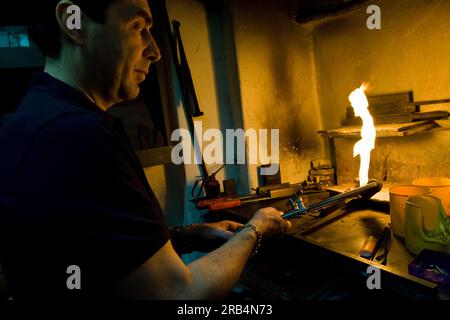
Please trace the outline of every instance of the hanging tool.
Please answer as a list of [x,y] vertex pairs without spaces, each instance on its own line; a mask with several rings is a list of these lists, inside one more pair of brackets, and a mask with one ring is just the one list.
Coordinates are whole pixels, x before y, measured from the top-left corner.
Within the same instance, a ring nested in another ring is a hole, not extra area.
[[[195,92],[194,85],[184,49],[183,43],[181,39],[180,26],[181,25],[179,21],[173,20],[172,22],[174,35],[174,39],[171,42],[174,59],[179,81],[180,81],[181,90],[183,97],[184,105],[186,109],[186,119],[192,139],[192,144],[196,149],[195,136],[194,117],[198,117],[204,114],[200,110]],[[202,179],[197,181],[203,181],[202,185],[204,185],[204,181],[209,177],[203,157],[203,155],[201,155],[200,171]],[[194,150],[194,152],[201,154],[201,150]],[[193,195],[196,186],[194,185],[192,192]],[[180,59],[177,58],[179,53]],[[202,186],[200,193],[203,188]]]
[[181,25],[179,21],[173,20],[172,23],[174,31],[176,41],[178,45],[179,57],[180,57],[179,66],[179,74],[183,93],[185,100],[186,105],[188,106],[189,112],[193,117],[198,117],[204,114],[204,113],[200,111],[191,74],[185,53],[184,47],[182,42],[180,30],[180,25]]
[[[194,146],[195,129],[193,119],[193,117],[197,117],[203,115],[199,108],[194,87],[193,84],[191,75],[181,38],[180,27],[180,22],[174,20],[172,23],[174,31],[174,43],[172,40],[172,50],[174,54],[174,60],[179,79],[187,115],[187,121],[193,142]],[[201,162],[201,173],[204,178],[208,177],[207,170],[202,157]],[[178,58],[177,51],[179,52],[180,60]]]

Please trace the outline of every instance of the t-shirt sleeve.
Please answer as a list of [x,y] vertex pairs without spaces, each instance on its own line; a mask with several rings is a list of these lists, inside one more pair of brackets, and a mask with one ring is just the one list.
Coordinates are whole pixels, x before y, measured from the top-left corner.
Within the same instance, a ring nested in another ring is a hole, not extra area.
[[[27,220],[26,224],[35,235],[35,228],[40,228],[37,237],[43,239],[29,245],[46,257],[57,267],[61,267],[66,277],[64,265],[79,265],[82,273],[84,286],[96,290],[124,276],[141,265],[168,241],[169,235],[160,207],[139,165],[132,151],[109,125],[91,115],[75,114],[55,120],[41,128],[30,145],[17,179],[18,198],[29,199],[21,207],[20,211]],[[58,258],[51,256],[56,254]]]

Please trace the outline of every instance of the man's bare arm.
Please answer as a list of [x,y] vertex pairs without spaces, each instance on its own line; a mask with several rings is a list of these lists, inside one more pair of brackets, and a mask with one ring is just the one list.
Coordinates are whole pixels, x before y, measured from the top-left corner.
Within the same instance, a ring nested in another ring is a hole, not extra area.
[[[130,299],[220,299],[226,297],[239,278],[255,245],[257,237],[255,231],[250,228],[245,228],[219,248],[186,266],[177,254],[169,241],[154,255],[150,259],[115,286],[117,292]],[[281,235],[287,230],[288,224],[279,216],[279,212],[271,208],[266,208],[259,211],[251,221],[260,228],[265,236]]]

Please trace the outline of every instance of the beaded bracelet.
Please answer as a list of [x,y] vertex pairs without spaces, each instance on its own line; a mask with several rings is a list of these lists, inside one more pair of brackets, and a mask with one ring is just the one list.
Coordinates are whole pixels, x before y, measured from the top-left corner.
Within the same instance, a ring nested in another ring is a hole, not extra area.
[[262,233],[256,225],[248,223],[247,224],[240,228],[239,231],[241,231],[246,228],[250,228],[255,232],[256,236],[256,243],[253,249],[252,253],[250,257],[253,257],[258,251],[261,246],[262,242]]

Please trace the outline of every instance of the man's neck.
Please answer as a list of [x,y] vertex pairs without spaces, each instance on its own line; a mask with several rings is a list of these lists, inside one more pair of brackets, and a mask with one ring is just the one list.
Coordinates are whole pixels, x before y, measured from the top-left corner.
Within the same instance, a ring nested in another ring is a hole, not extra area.
[[[82,93],[84,95],[93,103],[101,109],[105,111],[112,106],[112,103],[109,103],[103,99],[103,98],[100,94],[96,94],[96,89],[87,89],[85,83],[81,78],[83,78],[80,74],[76,72],[72,72],[66,67],[61,67],[67,65],[58,60],[51,59],[47,58],[45,66],[44,71],[49,74],[53,77],[63,82]],[[73,75],[78,75],[82,77],[79,78]]]

